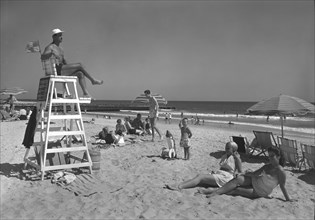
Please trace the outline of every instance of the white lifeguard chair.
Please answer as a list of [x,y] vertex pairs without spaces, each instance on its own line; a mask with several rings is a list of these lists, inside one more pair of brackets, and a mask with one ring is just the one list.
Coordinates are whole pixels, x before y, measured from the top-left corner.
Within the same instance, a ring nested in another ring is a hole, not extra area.
[[[46,76],[40,79],[37,97],[37,108],[38,112],[37,119],[37,124],[35,132],[35,138],[33,146],[37,157],[28,157],[28,150],[24,159],[25,163],[41,171],[41,179],[43,180],[46,171],[87,167],[89,168],[90,173],[92,173],[92,163],[88,148],[80,107],[80,103],[90,103],[92,99],[86,98],[79,98],[76,85],[77,81],[77,76],[58,76],[54,59],[53,58],[42,61],[44,71]],[[61,83],[62,96],[58,96],[57,87]],[[72,141],[75,136],[80,136],[80,141],[76,143]],[[53,113],[53,107],[56,107]]]

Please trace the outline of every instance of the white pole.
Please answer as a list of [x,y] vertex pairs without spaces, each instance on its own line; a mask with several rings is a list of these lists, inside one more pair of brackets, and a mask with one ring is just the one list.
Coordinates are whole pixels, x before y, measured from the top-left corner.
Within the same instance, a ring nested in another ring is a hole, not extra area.
[[281,114],[280,118],[281,124],[281,133],[282,139],[284,137],[283,128],[283,117]]

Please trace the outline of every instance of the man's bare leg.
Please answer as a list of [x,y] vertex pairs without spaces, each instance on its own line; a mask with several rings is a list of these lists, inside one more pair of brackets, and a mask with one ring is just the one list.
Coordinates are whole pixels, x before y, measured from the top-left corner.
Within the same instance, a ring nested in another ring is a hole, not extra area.
[[220,188],[216,190],[206,197],[208,198],[213,197],[217,195],[226,194],[232,193],[237,187],[241,186],[245,187],[249,187],[252,186],[251,183],[251,177],[242,175],[238,175],[237,177],[231,180],[223,186]]
[[82,72],[80,71],[78,71],[70,75],[73,76],[77,76],[78,78],[79,83],[81,88],[83,92],[83,95],[89,97],[91,97],[89,93],[86,88],[86,84],[84,76]]
[[161,140],[163,139],[162,135],[160,131],[157,127],[154,127],[154,128],[158,134]]
[[82,72],[86,78],[87,77],[90,80],[93,85],[101,85],[103,84],[103,80],[100,80],[96,79],[89,74],[85,69],[81,63],[75,63],[73,64],[67,64],[62,66],[62,75],[72,75],[78,71]]

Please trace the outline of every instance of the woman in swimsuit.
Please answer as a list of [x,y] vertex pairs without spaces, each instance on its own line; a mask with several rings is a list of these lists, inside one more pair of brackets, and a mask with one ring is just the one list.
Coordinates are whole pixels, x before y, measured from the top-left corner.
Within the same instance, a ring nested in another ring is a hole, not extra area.
[[220,187],[232,179],[237,172],[242,173],[242,168],[240,156],[237,151],[238,147],[235,142],[228,142],[225,147],[226,153],[221,157],[220,166],[220,170],[206,174],[199,174],[194,178],[183,182],[177,185],[166,185],[166,188],[172,190],[178,190],[190,188],[203,185],[209,187]]
[[237,176],[222,187],[216,190],[211,190],[200,192],[198,193],[210,194],[206,196],[209,198],[214,196],[223,194],[234,195],[239,195],[250,198],[268,197],[276,186],[279,185],[282,192],[287,202],[288,201],[292,201],[289,196],[285,187],[286,177],[285,171],[282,166],[284,162],[279,149],[275,147],[269,147],[268,150],[269,159],[270,163],[265,165],[259,169],[253,172],[247,172],[244,174]]

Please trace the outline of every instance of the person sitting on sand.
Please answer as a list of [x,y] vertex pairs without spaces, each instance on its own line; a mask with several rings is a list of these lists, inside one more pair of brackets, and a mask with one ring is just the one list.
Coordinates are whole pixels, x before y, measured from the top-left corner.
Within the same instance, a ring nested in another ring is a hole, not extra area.
[[130,134],[142,135],[143,133],[144,132],[131,126],[129,117],[125,117],[125,126],[127,130],[127,133]]
[[27,113],[26,109],[23,109],[23,108],[19,110],[19,114],[18,118],[21,120],[27,120]]
[[77,76],[78,78],[79,83],[82,89],[84,97],[88,98],[92,98],[86,88],[86,86],[85,77],[89,79],[93,85],[102,85],[104,80],[100,80],[96,79],[89,74],[85,68],[81,63],[67,63],[64,57],[64,52],[62,48],[60,47],[60,43],[63,41],[62,34],[64,32],[59,29],[55,29],[53,30],[52,31],[52,37],[53,41],[46,47],[41,57],[42,60],[46,60],[52,57],[55,58],[56,65],[57,75],[72,76]]
[[14,95],[10,94],[9,98],[7,98],[6,103],[9,104],[10,108],[9,106],[9,112],[12,116],[13,115],[15,108],[15,104],[17,101],[16,97]]
[[199,191],[199,193],[206,194],[208,198],[223,194],[234,195],[238,195],[250,198],[268,197],[276,186],[279,185],[282,192],[287,202],[288,201],[292,201],[289,196],[285,187],[286,179],[286,174],[283,168],[284,160],[279,149],[276,147],[269,147],[268,149],[269,163],[265,165],[257,170],[253,172],[248,171],[244,174],[237,175],[236,177],[220,188],[216,190],[207,190]]
[[144,124],[142,120],[142,116],[139,112],[136,117],[131,123],[131,124],[134,128],[139,130],[144,131]]
[[146,118],[144,123],[145,133],[149,135],[153,134],[152,133],[150,125],[149,118]]
[[122,136],[118,135],[117,136],[111,131],[109,131],[108,127],[104,127],[100,133],[99,131],[99,138],[103,140],[105,140],[106,144],[117,144],[120,140],[120,138],[124,138]]
[[117,122],[115,132],[116,135],[125,136],[127,134],[127,130],[124,124],[122,124],[122,120],[121,119],[117,119]]
[[235,142],[227,142],[225,148],[225,154],[221,158],[219,163],[220,167],[220,170],[206,174],[199,174],[194,178],[183,182],[177,185],[166,185],[166,188],[172,190],[178,190],[196,187],[198,186],[221,187],[229,181],[234,177],[235,173],[242,173],[242,166],[240,156],[237,151],[238,147]]

